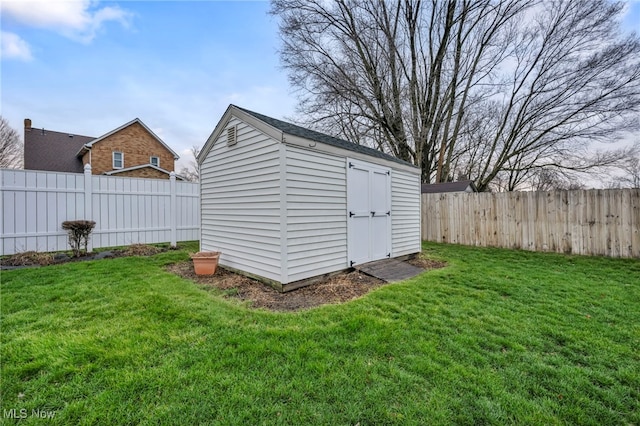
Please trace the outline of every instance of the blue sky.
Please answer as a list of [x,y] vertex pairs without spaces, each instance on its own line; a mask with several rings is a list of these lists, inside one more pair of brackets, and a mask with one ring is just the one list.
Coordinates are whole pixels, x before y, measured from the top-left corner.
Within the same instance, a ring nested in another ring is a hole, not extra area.
[[295,99],[288,86],[286,74],[280,67],[277,52],[279,42],[276,19],[268,14],[269,2],[168,1],[72,2],[48,2],[37,5],[22,1],[2,0],[1,114],[22,134],[23,118],[31,118],[34,127],[92,136],[99,136],[137,117],[141,119],[184,159],[189,160],[188,149],[193,145],[203,145],[228,105],[232,103],[279,118],[294,115]]
[[[277,51],[279,44],[276,19],[268,14],[269,3],[265,1],[93,1],[87,0],[31,2],[24,0],[1,0],[1,57],[0,112],[21,135],[24,118],[31,118],[34,127],[98,137],[138,116],[186,161],[190,160],[188,150],[193,145],[203,145],[230,102],[277,118],[294,115],[296,99],[287,82],[286,72],[280,68]],[[623,24],[626,30],[640,30],[640,1],[632,0]]]

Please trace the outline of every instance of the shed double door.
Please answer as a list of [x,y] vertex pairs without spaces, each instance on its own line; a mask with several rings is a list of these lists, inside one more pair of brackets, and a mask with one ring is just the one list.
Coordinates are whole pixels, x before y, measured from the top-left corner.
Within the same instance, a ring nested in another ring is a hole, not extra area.
[[390,257],[391,247],[391,169],[357,160],[347,159],[347,212],[348,262],[350,266]]

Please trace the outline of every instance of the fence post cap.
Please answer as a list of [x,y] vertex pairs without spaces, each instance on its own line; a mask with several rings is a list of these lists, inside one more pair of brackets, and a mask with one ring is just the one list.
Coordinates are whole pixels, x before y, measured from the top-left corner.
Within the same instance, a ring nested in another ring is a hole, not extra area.
[[88,163],[84,165],[84,171],[86,172],[90,172],[92,170],[91,166],[92,165]]

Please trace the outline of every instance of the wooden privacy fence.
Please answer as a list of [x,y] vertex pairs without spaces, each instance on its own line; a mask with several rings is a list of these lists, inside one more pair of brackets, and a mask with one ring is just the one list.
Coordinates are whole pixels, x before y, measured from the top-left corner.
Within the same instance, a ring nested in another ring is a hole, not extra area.
[[487,246],[542,251],[616,257],[640,257],[640,189],[613,189],[609,190],[586,190],[543,192],[467,193],[422,194],[422,240],[477,246]]
[[89,166],[83,174],[17,170],[0,170],[1,187],[0,202],[0,256],[31,250],[40,251],[56,251],[69,249],[67,234],[60,226],[64,220],[93,220],[97,223],[90,240],[91,247],[106,247],[145,243],[169,242],[173,245],[178,241],[199,240],[199,184],[195,183],[176,181],[175,175],[166,180],[133,178],[93,175]]

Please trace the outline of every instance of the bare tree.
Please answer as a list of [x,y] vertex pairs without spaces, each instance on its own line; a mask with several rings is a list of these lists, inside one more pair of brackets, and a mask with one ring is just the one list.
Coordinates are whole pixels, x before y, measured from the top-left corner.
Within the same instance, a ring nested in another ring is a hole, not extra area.
[[586,186],[575,175],[555,169],[537,169],[531,178],[531,190],[538,191],[570,190],[584,189]]
[[625,184],[625,186],[632,188],[640,188],[640,156],[636,156],[628,159],[625,169],[627,173],[623,175],[622,180]]
[[[617,173],[613,172],[610,176],[613,175],[613,179],[608,182],[607,187],[610,188],[640,188],[640,151],[636,151],[635,155],[631,155],[622,162],[622,164],[617,167]],[[636,143],[635,146],[638,147],[640,143]]]
[[194,144],[190,150],[191,155],[193,156],[193,160],[190,160],[189,165],[181,169],[180,175],[187,180],[193,182],[199,182],[200,176],[200,169],[197,161],[196,160],[201,148]]
[[272,0],[272,13],[280,17],[281,60],[300,96],[299,112],[306,124],[376,148],[421,166],[423,182],[445,181],[459,174],[474,179],[479,190],[487,190],[494,181],[504,181],[507,190],[517,189],[541,169],[567,170],[579,173],[619,163],[630,153],[623,150],[606,150],[594,155],[589,148],[596,141],[614,141],[621,131],[640,128],[640,41],[636,34],[622,35],[617,21],[625,4],[606,0],[551,0],[540,2],[525,0],[404,0],[392,3],[381,0]]
[[10,126],[7,120],[0,116],[0,168],[22,168],[23,150],[23,146],[18,132]]

